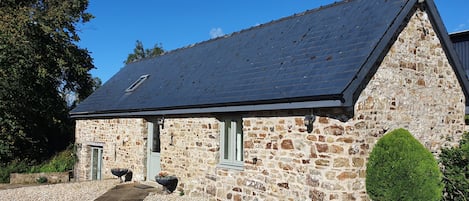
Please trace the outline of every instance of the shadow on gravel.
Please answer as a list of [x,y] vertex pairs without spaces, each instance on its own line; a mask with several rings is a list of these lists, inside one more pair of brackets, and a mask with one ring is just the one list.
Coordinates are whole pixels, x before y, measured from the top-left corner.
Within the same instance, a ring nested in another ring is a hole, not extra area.
[[104,194],[97,198],[95,201],[141,201],[145,199],[145,197],[147,197],[150,192],[152,192],[156,191],[156,188],[146,185],[137,183],[133,183],[131,184],[126,184],[118,185],[108,191]]

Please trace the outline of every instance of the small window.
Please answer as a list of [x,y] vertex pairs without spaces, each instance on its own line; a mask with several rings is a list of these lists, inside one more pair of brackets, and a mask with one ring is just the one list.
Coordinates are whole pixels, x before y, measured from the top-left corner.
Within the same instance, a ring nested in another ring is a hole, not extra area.
[[124,91],[127,92],[131,92],[133,91],[145,81],[149,76],[149,74],[148,74],[140,76],[134,83],[133,83]]
[[223,118],[221,123],[220,130],[220,162],[219,166],[237,169],[243,169],[243,133],[242,122],[241,118]]

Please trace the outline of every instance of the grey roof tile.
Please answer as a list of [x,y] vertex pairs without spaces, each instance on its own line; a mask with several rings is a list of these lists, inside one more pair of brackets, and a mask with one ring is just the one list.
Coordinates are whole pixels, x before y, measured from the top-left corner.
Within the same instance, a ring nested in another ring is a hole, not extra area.
[[[352,0],[338,3],[285,18],[228,35],[172,51],[161,56],[127,65],[100,88],[71,112],[72,116],[80,114],[107,113],[131,111],[159,110],[175,108],[190,108],[211,106],[242,105],[260,103],[280,103],[307,100],[342,99],[346,90],[352,86],[356,87],[354,83],[357,77],[365,77],[368,69],[364,67],[391,27],[397,29],[398,25],[393,24],[406,8],[415,6],[416,0]],[[132,93],[124,93],[127,87],[144,74],[150,74],[149,78]]]

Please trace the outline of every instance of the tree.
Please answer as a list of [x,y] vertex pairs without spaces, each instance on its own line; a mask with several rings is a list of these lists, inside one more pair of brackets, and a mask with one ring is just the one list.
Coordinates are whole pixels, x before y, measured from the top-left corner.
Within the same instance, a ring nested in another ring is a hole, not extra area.
[[372,200],[389,201],[399,200],[404,201],[422,200],[429,201],[436,201],[441,199],[443,186],[441,179],[442,175],[440,171],[436,160],[430,151],[429,151],[405,129],[397,129],[383,136],[377,143],[370,154],[369,161],[367,164],[366,181],[366,186],[367,192]]
[[88,51],[77,46],[77,43],[80,39],[77,33],[77,24],[87,22],[94,17],[85,11],[88,5],[88,0],[75,0],[71,1],[55,0],[1,0],[0,5],[0,160],[0,165],[8,163],[14,159],[40,160],[47,157],[55,151],[65,148],[73,138],[73,125],[68,116],[69,108],[61,94],[67,91],[76,93],[81,100],[93,92],[93,80],[89,72],[94,66]]
[[123,62],[126,64],[127,64],[141,60],[146,58],[150,58],[158,56],[164,53],[164,51],[161,45],[162,44],[155,44],[153,48],[151,49],[145,49],[142,42],[138,40],[136,42],[136,46],[133,51],[133,53],[129,54],[126,61]]

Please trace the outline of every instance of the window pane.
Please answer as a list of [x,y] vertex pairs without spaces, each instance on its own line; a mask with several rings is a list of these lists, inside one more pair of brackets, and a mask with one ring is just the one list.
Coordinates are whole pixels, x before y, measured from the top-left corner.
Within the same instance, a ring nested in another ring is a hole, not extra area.
[[156,123],[153,124],[153,125],[152,148],[152,152],[155,152],[160,153],[160,134],[159,125]]
[[95,148],[90,149],[92,150],[92,174],[91,179],[93,180],[97,180],[98,178],[98,160],[99,162],[98,150]]
[[229,121],[225,121],[224,124],[224,144],[223,149],[224,159],[228,160],[229,158],[229,143],[231,126],[231,122]]
[[243,161],[243,140],[242,125],[241,121],[237,121],[236,128],[236,158],[235,160],[239,161]]
[[103,149],[101,148],[96,149],[98,150],[98,166],[96,174],[97,176],[97,180],[101,180],[102,166],[102,164],[103,160],[102,162]]

